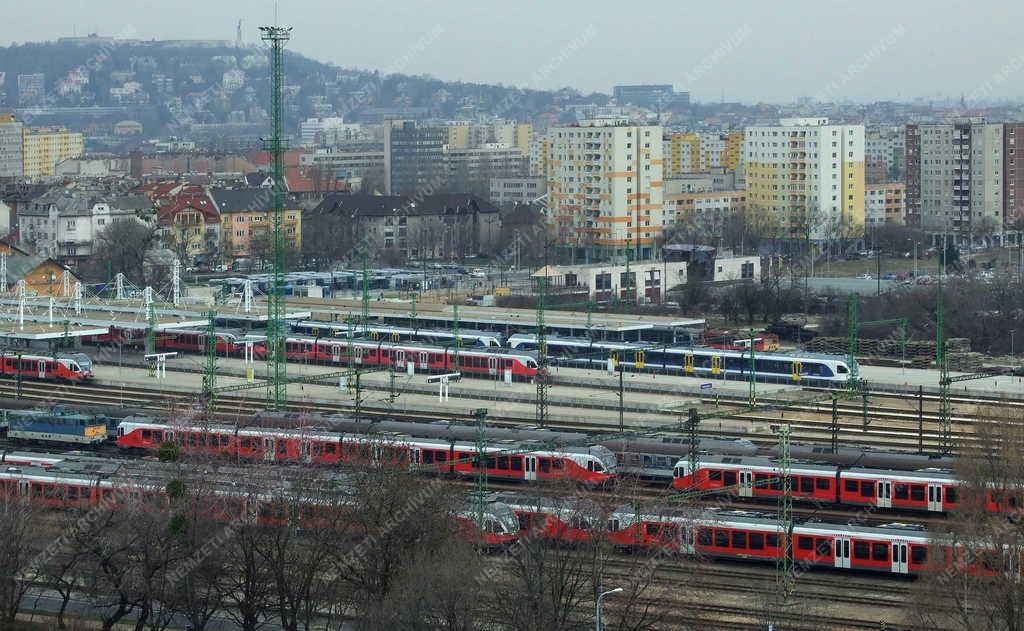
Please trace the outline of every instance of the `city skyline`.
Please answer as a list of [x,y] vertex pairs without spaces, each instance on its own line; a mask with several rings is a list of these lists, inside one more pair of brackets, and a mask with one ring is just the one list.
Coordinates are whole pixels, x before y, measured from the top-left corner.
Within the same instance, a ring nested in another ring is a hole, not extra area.
[[[443,80],[508,85],[541,89],[571,88],[610,93],[614,84],[666,83],[702,102],[725,101],[787,103],[803,98],[856,101],[934,99],[1014,100],[1024,98],[1018,75],[1024,71],[1024,46],[1018,45],[1014,26],[1024,17],[1024,8],[987,2],[972,4],[970,11],[960,11],[958,2],[927,3],[915,0],[897,5],[867,2],[851,7],[824,6],[795,0],[778,7],[741,0],[707,11],[680,14],[676,5],[658,0],[648,4],[643,15],[634,15],[629,7],[606,7],[597,13],[575,0],[555,5],[527,2],[495,19],[497,7],[459,2],[417,11],[412,3],[400,2],[386,14],[373,5],[337,7],[325,2],[277,3],[277,20],[296,29],[289,49],[342,67],[431,75]],[[235,39],[236,22],[241,18],[245,43],[257,42],[257,25],[274,22],[274,2],[202,4],[202,20],[180,6],[148,8],[143,14],[123,0],[102,0],[83,8],[51,2],[15,7],[0,28],[0,46],[90,34],[113,35],[130,29],[138,39]],[[345,36],[347,24],[358,24],[358,40]],[[124,19],[99,19],[99,15],[119,15]]]

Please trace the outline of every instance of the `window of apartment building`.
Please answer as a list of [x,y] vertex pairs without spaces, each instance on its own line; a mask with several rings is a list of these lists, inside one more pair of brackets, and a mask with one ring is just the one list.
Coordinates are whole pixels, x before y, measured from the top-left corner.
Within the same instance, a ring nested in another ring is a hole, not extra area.
[[75,220],[68,220],[66,223],[66,229],[69,230],[75,230],[76,228],[76,224]]
[[98,223],[99,226],[101,226],[105,225],[105,219],[103,218],[99,218],[97,223]]
[[235,236],[240,237],[246,236],[245,235],[245,231],[243,230],[238,230],[235,232]]

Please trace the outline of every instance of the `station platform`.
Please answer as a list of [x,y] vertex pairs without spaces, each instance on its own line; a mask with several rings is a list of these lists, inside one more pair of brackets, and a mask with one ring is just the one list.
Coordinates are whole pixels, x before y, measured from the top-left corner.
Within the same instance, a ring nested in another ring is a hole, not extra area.
[[[882,386],[912,390],[922,387],[926,393],[939,390],[940,371],[934,370],[892,367],[870,366],[861,365],[860,376],[869,382],[869,387]],[[975,393],[1010,396],[1019,398],[1024,397],[1024,377],[1008,376],[995,376],[952,383],[951,390],[956,393]],[[952,378],[969,374],[960,372],[949,372]]]

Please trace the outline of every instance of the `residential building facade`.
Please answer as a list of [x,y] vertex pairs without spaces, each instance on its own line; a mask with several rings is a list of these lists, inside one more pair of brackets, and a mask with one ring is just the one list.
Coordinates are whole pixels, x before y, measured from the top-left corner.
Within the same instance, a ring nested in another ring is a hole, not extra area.
[[906,136],[902,127],[867,127],[865,131],[865,178],[866,184],[879,184],[889,182],[904,181],[906,169],[905,155],[906,151]]
[[946,232],[964,234],[1001,233],[1006,215],[1006,205],[1004,201],[1006,170],[1004,148],[1006,127],[1001,123],[991,123],[979,118],[964,118],[948,123],[906,126],[907,184],[907,213],[924,229],[935,233]]
[[549,128],[548,220],[561,245],[574,249],[583,256],[604,257],[629,256],[638,260],[653,257],[655,241],[662,235],[664,224],[662,127],[618,123]]
[[781,120],[779,125],[752,126],[745,129],[744,164],[748,210],[760,219],[766,219],[774,233],[785,238],[823,240],[841,235],[848,238],[863,236],[864,218],[864,125],[830,125],[828,118],[793,118]]
[[[213,189],[208,192],[220,217],[221,231],[219,246],[224,259],[235,257],[267,256],[273,228],[273,189],[254,189]],[[295,251],[301,250],[302,236],[302,211],[294,197],[287,195],[281,219],[285,246]]]
[[446,128],[420,125],[411,120],[390,120],[385,125],[384,161],[385,165],[385,192],[389,195],[397,195],[435,192],[445,188],[448,175],[448,168],[445,162],[444,148],[447,143],[448,133]]
[[901,225],[905,224],[906,208],[905,191],[906,185],[900,181],[891,183],[871,184],[865,184],[865,217],[866,227],[875,227],[886,224],[893,225]]
[[219,262],[220,256],[221,220],[213,201],[206,192],[176,196],[158,209],[157,216],[158,229],[165,242],[175,253],[183,263],[190,264],[201,258],[208,263]]
[[499,208],[475,195],[441,193],[421,196],[383,196],[352,194],[344,195],[330,195],[311,212],[312,217],[340,216],[346,220],[354,244],[365,244],[370,251],[398,249],[407,257],[454,259],[494,250],[500,236],[501,225]]
[[492,203],[501,207],[530,203],[546,194],[546,178],[536,176],[521,176],[519,177],[496,177],[490,179],[490,193],[489,198]]
[[490,182],[492,178],[508,178],[526,176],[528,169],[528,158],[517,148],[506,144],[494,143],[475,148],[459,149],[447,148],[444,156],[449,170],[445,189],[453,192],[468,193],[485,198],[490,194]]
[[27,178],[49,177],[54,175],[56,165],[66,159],[81,157],[84,152],[84,139],[81,133],[71,132],[64,128],[40,128],[24,128],[23,133],[23,175]]
[[0,114],[0,177],[22,177],[24,172],[23,155],[23,125],[15,119],[14,114]]

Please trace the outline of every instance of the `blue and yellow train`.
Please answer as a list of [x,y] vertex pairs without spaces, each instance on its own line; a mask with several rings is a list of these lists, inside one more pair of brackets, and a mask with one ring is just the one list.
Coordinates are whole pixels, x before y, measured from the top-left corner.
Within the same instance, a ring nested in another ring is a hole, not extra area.
[[7,439],[17,442],[31,442],[52,443],[71,446],[87,446],[96,445],[107,440],[109,419],[104,416],[91,415],[57,409],[48,410],[9,410],[2,412],[7,430]]

